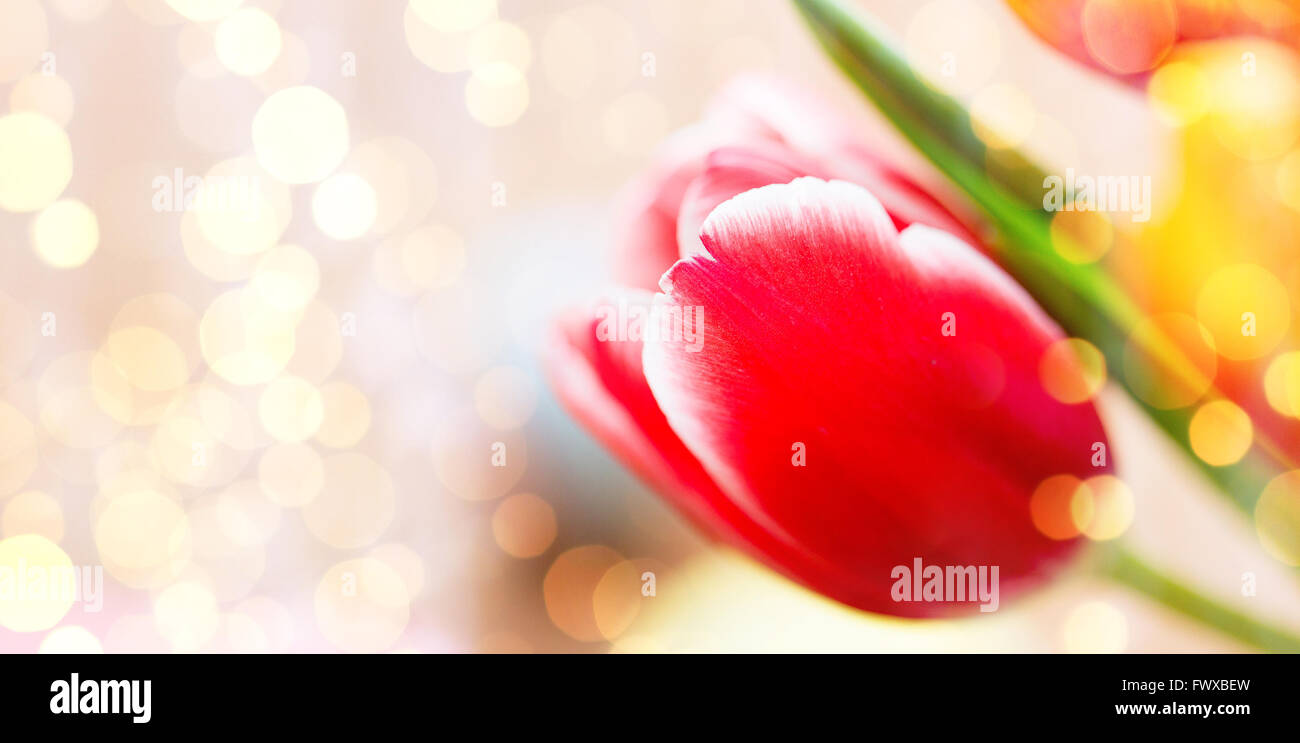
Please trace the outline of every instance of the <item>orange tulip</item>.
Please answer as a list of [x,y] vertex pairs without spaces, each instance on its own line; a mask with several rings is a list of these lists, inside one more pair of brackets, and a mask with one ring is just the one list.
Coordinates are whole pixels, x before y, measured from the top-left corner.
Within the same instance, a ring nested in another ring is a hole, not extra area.
[[1185,42],[1236,36],[1260,36],[1270,38],[1300,49],[1300,0],[1246,0],[1239,2],[1224,0],[1007,0],[1010,6],[1037,35],[1056,48],[1084,63],[1124,79],[1139,80],[1162,63],[1177,45]]

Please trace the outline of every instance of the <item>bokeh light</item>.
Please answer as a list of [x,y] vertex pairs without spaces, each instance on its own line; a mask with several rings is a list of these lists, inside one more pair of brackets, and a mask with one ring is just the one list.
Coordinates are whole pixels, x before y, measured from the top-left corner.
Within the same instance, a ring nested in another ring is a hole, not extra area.
[[1269,554],[1286,565],[1300,566],[1300,470],[1294,470],[1283,474],[1272,480],[1260,495],[1254,510],[1255,524],[1260,543]]
[[374,223],[377,215],[377,197],[374,188],[363,178],[354,174],[341,174],[330,178],[321,183],[314,193],[312,201],[313,218],[318,228],[326,235],[337,240],[350,240],[365,234]]
[[357,652],[374,652],[390,648],[398,639],[410,618],[410,597],[402,575],[382,560],[374,558],[362,558],[340,562],[328,570],[320,580],[315,593],[315,614],[317,626],[331,643],[341,649]]
[[16,212],[28,212],[40,209],[50,204],[62,193],[72,176],[73,161],[70,141],[58,124],[43,115],[29,112],[20,112],[0,116],[0,208]]
[[1251,446],[1253,435],[1253,427],[1249,415],[1233,402],[1226,400],[1216,400],[1199,407],[1190,422],[1189,439],[1195,454],[1210,465],[1225,466],[1239,461]]
[[1053,342],[1045,351],[1039,362],[1039,376],[1044,388],[1053,398],[1068,404],[1082,403],[1092,399],[1102,387],[1106,378],[1105,360],[1097,348],[1085,340],[1077,338],[1068,338]]
[[252,120],[252,140],[260,165],[284,183],[297,184],[320,181],[336,168],[346,156],[349,145],[349,128],[346,114],[342,106],[328,94],[313,86],[298,86],[276,92],[263,103]]
[[1242,264],[1224,268],[1216,272],[1204,283],[1196,303],[1198,320],[1213,336],[1216,350],[1225,358],[1240,360],[1257,358],[1271,352],[1285,336],[1290,324],[1292,311],[1285,286],[1265,269],[1255,265]]
[[[79,595],[76,588],[77,573],[71,559],[57,544],[42,536],[31,534],[22,534],[0,540],[0,568],[6,575],[8,584],[5,600],[0,601],[0,627],[13,632],[33,632],[45,630],[57,624],[68,612]],[[32,581],[31,590],[27,590],[27,581]]]
[[251,76],[260,74],[268,69],[281,51],[281,31],[274,18],[259,8],[245,8],[235,12],[221,21],[216,28],[214,35],[215,52],[222,64],[238,75]]
[[550,504],[538,496],[530,493],[518,493],[503,499],[492,514],[492,531],[497,544],[502,550],[513,557],[522,558],[536,557],[548,549],[556,537],[557,523],[554,511]]
[[478,66],[474,70],[465,86],[465,102],[471,116],[480,123],[493,127],[507,126],[514,123],[528,108],[530,97],[527,80],[520,70],[507,62],[497,61]]

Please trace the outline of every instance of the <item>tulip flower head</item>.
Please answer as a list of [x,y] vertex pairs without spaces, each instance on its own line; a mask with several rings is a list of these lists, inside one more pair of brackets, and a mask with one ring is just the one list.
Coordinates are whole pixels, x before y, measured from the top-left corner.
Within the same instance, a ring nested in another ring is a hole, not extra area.
[[[591,311],[566,317],[552,346],[549,370],[562,400],[583,423],[702,529],[816,591],[857,608],[904,616],[927,616],[973,609],[977,604],[899,601],[895,568],[915,565],[997,568],[1004,594],[1042,580],[1073,553],[1079,540],[1040,532],[1031,516],[1030,497],[1044,479],[1062,474],[1085,478],[1109,469],[1092,464],[1093,445],[1106,439],[1092,402],[1065,404],[1046,392],[1039,377],[1040,360],[1062,334],[1021,288],[980,252],[949,231],[924,223],[915,199],[907,203],[918,220],[903,219],[861,184],[802,176],[789,170],[796,156],[776,148],[757,160],[719,149],[685,187],[680,218],[693,221],[701,210],[692,198],[715,202],[695,231],[679,231],[681,257],[662,274],[658,293],[619,290]],[[600,318],[611,303],[647,307],[635,333],[612,334]],[[935,206],[936,223],[955,225],[950,213]],[[889,194],[924,194],[912,184]]]

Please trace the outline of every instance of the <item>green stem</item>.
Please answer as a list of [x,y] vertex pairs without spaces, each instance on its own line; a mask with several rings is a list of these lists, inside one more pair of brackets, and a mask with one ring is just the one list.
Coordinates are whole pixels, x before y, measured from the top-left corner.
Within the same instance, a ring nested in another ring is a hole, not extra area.
[[1099,573],[1143,594],[1166,607],[1202,624],[1212,627],[1245,644],[1263,650],[1282,652],[1300,652],[1300,637],[1290,631],[1264,623],[1203,595],[1175,578],[1159,571],[1120,545],[1109,545],[1099,549],[1096,555],[1096,567]]

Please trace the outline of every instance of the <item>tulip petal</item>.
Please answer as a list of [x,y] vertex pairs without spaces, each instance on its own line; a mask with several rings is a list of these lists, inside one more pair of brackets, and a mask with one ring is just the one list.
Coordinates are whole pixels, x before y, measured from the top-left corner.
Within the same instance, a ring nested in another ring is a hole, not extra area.
[[763,537],[719,490],[701,465],[669,427],[641,371],[642,339],[654,299],[648,291],[624,290],[611,293],[589,309],[567,313],[558,320],[546,348],[545,367],[560,400],[574,416],[640,478],[661,493],[707,534],[743,544]]
[[707,154],[722,143],[722,133],[701,125],[681,130],[658,148],[653,167],[626,186],[621,192],[614,207],[615,278],[621,285],[653,290],[662,274],[677,258],[676,221],[682,198],[691,181],[702,172]]
[[[722,148],[750,148],[766,152],[788,152],[800,169],[779,181],[767,180],[748,187],[787,182],[799,174],[858,181],[878,191],[911,190],[912,200],[923,199],[938,204],[908,179],[877,160],[861,145],[860,132],[844,123],[846,118],[790,83],[758,76],[741,76],[726,86],[711,106],[704,121],[676,133],[656,150],[652,167],[623,189],[615,206],[615,279],[622,285],[654,290],[662,273],[679,257],[677,219],[689,186],[705,171],[709,154]],[[733,191],[713,202],[689,227],[690,242],[696,242],[699,223],[714,206],[740,191]],[[819,163],[842,162],[841,168],[829,169]]]
[[880,200],[897,228],[901,230],[915,223],[936,227],[972,243],[976,242],[971,234],[955,216],[931,195],[901,173],[889,166],[852,157],[845,153],[834,162],[824,163],[775,143],[758,143],[740,147],[725,147],[710,153],[704,171],[692,181],[681,200],[681,208],[677,218],[677,240],[681,257],[685,258],[703,251],[698,232],[706,217],[719,205],[742,192],[767,185],[788,183],[798,177],[807,176],[848,181],[863,186]]
[[[1004,592],[1052,568],[1074,546],[1074,540],[1052,541],[1032,526],[1028,496],[1042,479],[1059,473],[1090,476],[1091,445],[1106,438],[1091,404],[1067,406],[1048,397],[1036,377],[1039,357],[1060,332],[1014,282],[974,249],[936,230],[914,225],[900,236],[880,203],[860,186],[807,178],[746,192],[720,206],[702,227],[704,254],[680,261],[663,277],[653,322],[664,323],[663,314],[693,317],[702,345],[697,353],[665,337],[644,344],[645,378],[673,430],[738,507],[782,544],[798,544],[806,553],[803,565],[790,568],[801,580],[849,605],[899,615],[935,613],[934,605],[896,603],[890,598],[891,570],[920,556],[927,564],[999,566]],[[953,313],[956,335],[944,335],[945,313]]]
[[641,368],[643,320],[630,319],[620,332],[617,322],[607,323],[607,313],[631,315],[641,310],[647,317],[653,295],[644,291],[624,290],[596,303],[594,308],[570,312],[559,319],[547,344],[545,365],[554,389],[566,407],[628,466],[662,493],[701,492],[713,488],[711,480],[668,426],[645,381]]
[[[705,534],[738,547],[778,571],[796,577],[793,566],[799,566],[798,574],[823,574],[827,566],[813,565],[800,549],[782,543],[746,515],[720,489],[667,423],[641,371],[642,339],[652,302],[651,293],[625,289],[597,302],[593,308],[568,313],[559,319],[546,346],[545,367],[553,388],[568,411],[645,482],[662,494]],[[628,324],[608,323],[609,317],[623,312]]]

